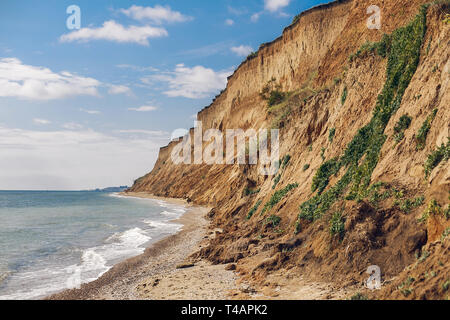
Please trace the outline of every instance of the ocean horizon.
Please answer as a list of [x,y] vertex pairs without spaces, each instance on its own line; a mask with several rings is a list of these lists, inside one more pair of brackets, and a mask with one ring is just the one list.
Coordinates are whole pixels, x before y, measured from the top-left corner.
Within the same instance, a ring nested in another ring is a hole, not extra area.
[[76,284],[94,281],[116,264],[129,258],[143,253],[148,246],[167,236],[178,232],[182,226],[172,222],[186,212],[183,206],[171,204],[161,200],[136,198],[123,196],[117,193],[88,191],[9,190],[0,192],[0,300],[26,299],[31,300],[44,298],[50,294],[71,288]]

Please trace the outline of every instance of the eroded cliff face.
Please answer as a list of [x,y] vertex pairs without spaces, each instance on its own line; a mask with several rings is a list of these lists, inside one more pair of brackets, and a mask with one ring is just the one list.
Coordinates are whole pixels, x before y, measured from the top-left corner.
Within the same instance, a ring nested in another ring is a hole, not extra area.
[[[219,129],[280,128],[280,157],[287,162],[276,176],[261,176],[255,165],[174,165],[170,157],[177,141],[162,149],[153,171],[136,182],[130,191],[151,193],[160,196],[190,199],[198,204],[211,206],[212,225],[224,230],[210,244],[192,258],[206,258],[216,263],[236,263],[238,273],[268,289],[277,282],[276,275],[293,277],[304,276],[330,281],[337,285],[358,287],[367,277],[365,271],[370,264],[380,266],[385,284],[383,290],[374,296],[384,298],[448,298],[446,282],[450,273],[448,208],[450,187],[449,144],[450,104],[449,83],[449,25],[446,19],[450,6],[447,0],[427,7],[423,39],[418,21],[410,28],[394,31],[412,21],[425,1],[339,1],[312,9],[302,14],[299,20],[285,30],[280,38],[261,47],[257,56],[244,62],[230,78],[227,88],[211,105],[200,112],[197,118],[203,122],[203,131],[213,127]],[[270,108],[260,94],[273,78],[280,91],[286,93],[283,102]],[[382,30],[368,30],[366,8],[374,4],[382,9]],[[388,114],[382,107],[382,100],[390,99],[390,91],[401,98],[385,104],[393,108]],[[349,57],[368,41],[382,43],[383,47],[364,46],[349,62]],[[402,51],[414,53],[413,45],[418,45],[417,55],[402,55]],[[385,42],[381,41],[384,33],[392,34]],[[346,161],[346,153],[355,156],[350,161]],[[406,70],[393,70],[398,65]]]

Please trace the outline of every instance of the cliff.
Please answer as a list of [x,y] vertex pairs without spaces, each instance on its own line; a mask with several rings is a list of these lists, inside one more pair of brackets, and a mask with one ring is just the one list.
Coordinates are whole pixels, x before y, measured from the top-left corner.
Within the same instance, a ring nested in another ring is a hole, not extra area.
[[[338,287],[351,287],[364,292],[360,284],[368,277],[365,272],[369,265],[379,265],[385,282],[381,291],[364,293],[375,298],[448,298],[449,252],[449,206],[450,184],[449,153],[450,95],[448,90],[449,72],[449,1],[438,1],[422,9],[423,1],[365,1],[338,1],[313,8],[305,12],[274,41],[261,46],[256,56],[244,61],[229,79],[227,87],[212,103],[197,115],[205,130],[279,128],[282,168],[276,176],[261,176],[255,165],[174,165],[170,156],[178,141],[161,149],[154,171],[137,180],[130,191],[151,193],[160,196],[191,199],[195,203],[214,207],[210,214],[213,227],[224,229],[221,234],[193,258],[205,258],[217,263],[236,263],[238,273],[262,287],[270,288],[282,277],[304,276],[331,282]],[[366,9],[371,5],[379,5],[382,13],[381,30],[368,30]],[[269,106],[264,94],[281,93],[282,99]]]

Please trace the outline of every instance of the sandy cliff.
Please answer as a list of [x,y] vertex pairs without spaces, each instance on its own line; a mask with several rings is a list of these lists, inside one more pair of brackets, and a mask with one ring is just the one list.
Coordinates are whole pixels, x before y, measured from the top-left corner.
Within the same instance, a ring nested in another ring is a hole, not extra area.
[[[373,298],[447,298],[449,294],[449,212],[450,175],[448,138],[450,125],[449,60],[449,1],[437,1],[423,10],[420,6],[428,1],[339,1],[314,8],[304,13],[273,42],[262,45],[256,56],[246,60],[229,79],[227,87],[210,105],[198,114],[204,129],[258,128],[280,128],[280,156],[286,163],[276,176],[261,176],[253,165],[173,165],[170,155],[177,141],[161,149],[154,171],[137,180],[131,191],[152,193],[156,195],[190,199],[196,203],[215,207],[210,215],[213,225],[225,231],[192,258],[208,259],[216,263],[236,263],[239,274],[263,288],[274,288],[281,279],[304,276],[329,282],[341,287],[352,287]],[[369,276],[364,273],[369,265],[380,265],[384,283],[382,291],[366,292],[361,284]],[[366,8],[374,4],[382,9],[382,30],[368,30]],[[261,92],[280,91],[285,97],[269,108]]]

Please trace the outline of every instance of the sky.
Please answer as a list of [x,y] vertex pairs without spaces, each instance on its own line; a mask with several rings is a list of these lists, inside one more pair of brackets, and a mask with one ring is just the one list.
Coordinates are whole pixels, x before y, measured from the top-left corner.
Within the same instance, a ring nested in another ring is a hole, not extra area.
[[[211,103],[212,98],[226,87],[226,79],[245,58],[261,44],[277,38],[298,13],[326,1],[310,0],[192,0],[188,1],[66,0],[1,0],[0,5],[0,190],[78,190],[132,184],[135,179],[152,170],[160,148],[168,143],[174,130],[193,127],[196,113]],[[80,9],[79,19],[74,15],[78,11],[68,10],[74,4]]]

